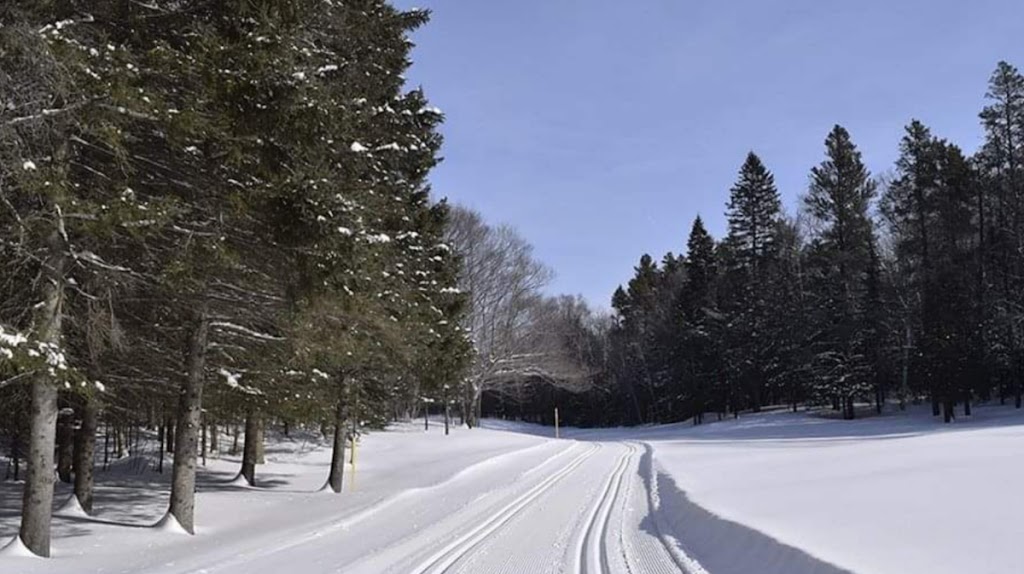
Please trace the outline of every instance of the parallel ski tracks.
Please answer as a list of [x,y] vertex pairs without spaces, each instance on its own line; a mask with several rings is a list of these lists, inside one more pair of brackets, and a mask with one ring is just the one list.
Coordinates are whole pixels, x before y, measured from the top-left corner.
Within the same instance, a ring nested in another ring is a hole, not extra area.
[[631,443],[626,443],[627,450],[619,459],[613,471],[606,482],[599,498],[591,510],[586,525],[577,543],[575,574],[605,574],[611,572],[607,542],[609,529],[615,504],[620,497],[625,479],[637,447]]
[[490,536],[511,520],[538,498],[553,487],[561,480],[572,473],[601,448],[601,443],[591,444],[589,449],[506,505],[497,511],[492,516],[439,550],[411,570],[410,574],[440,573],[446,572]]

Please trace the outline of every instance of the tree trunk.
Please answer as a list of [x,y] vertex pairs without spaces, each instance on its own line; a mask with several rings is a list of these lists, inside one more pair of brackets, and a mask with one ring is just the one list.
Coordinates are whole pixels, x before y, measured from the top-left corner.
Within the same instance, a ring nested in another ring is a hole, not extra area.
[[200,449],[202,465],[205,467],[207,462],[206,458],[207,452],[207,437],[208,427],[203,417],[201,417],[200,429],[201,427]]
[[115,458],[121,458],[123,455],[123,451],[122,436],[120,428],[116,423],[113,428],[114,438],[114,450]]
[[104,458],[103,467],[106,471],[109,465],[110,445],[110,425],[109,420],[105,422],[104,447]]
[[200,314],[189,341],[188,358],[188,375],[181,390],[176,430],[170,503],[170,513],[188,533],[195,534],[194,519],[196,468],[198,444],[198,435],[200,422],[209,322],[205,309]]
[[265,464],[265,419],[257,414],[256,418],[255,453],[255,463],[259,465]]
[[167,427],[165,421],[162,417],[158,429],[158,439],[159,443],[158,452],[158,473],[162,474],[164,469],[164,464],[167,434]]
[[25,485],[23,500],[20,536],[27,548],[39,556],[50,557],[50,528],[54,490],[54,450],[57,416],[57,385],[43,375],[34,382],[31,389],[31,431],[29,438]]
[[346,434],[344,415],[344,401],[340,398],[337,403],[334,430],[332,457],[330,471],[328,482],[330,487],[333,492],[338,493],[342,492],[344,470]]
[[234,423],[232,426],[232,433],[233,439],[232,446],[229,453],[233,456],[238,454],[239,448],[240,429],[238,424]]
[[210,435],[209,434],[210,441],[210,452],[214,454],[219,453],[219,426],[215,420],[213,420],[208,424]]
[[74,452],[74,492],[83,510],[87,513],[91,513],[93,509],[94,487],[94,462],[96,435],[98,423],[98,409],[94,398],[85,397],[82,407],[82,421],[75,437]]
[[20,451],[21,447],[20,442],[20,435],[16,435],[14,445],[12,451],[13,479],[16,483],[20,477],[20,464],[21,456]]
[[74,416],[72,412],[65,411],[65,414],[58,413],[56,443],[57,441],[57,472],[59,480],[65,484],[69,484],[73,482],[72,473],[74,456]]
[[[44,371],[32,381],[31,390],[30,430],[20,530],[20,537],[25,546],[36,555],[50,557],[50,530],[54,489],[54,452],[58,411],[58,391],[56,381]],[[63,223],[59,222],[47,240],[49,254],[43,266],[43,297],[35,318],[34,331],[40,342],[57,346],[61,343],[65,260],[62,239]]]
[[171,453],[175,453],[176,424],[173,416],[167,417],[166,428],[166,452]]
[[256,486],[257,443],[258,439],[258,430],[257,415],[253,407],[249,407],[246,412],[245,425],[245,434],[241,472],[242,476],[250,486]]
[[971,405],[971,401],[972,397],[970,391],[965,391],[964,396],[964,416],[971,416],[972,412]]

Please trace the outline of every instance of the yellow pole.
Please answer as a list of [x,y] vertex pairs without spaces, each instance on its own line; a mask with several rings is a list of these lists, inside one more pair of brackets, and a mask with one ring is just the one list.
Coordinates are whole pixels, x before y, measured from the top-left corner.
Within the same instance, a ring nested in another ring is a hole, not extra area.
[[555,428],[555,439],[560,438],[559,425],[559,414],[558,409],[556,406],[554,410]]

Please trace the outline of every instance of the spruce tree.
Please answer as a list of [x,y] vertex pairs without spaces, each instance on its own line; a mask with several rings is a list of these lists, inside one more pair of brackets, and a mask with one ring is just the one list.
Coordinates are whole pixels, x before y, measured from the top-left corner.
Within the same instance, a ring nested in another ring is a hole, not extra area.
[[733,357],[734,373],[743,383],[752,407],[756,412],[766,398],[766,385],[779,363],[775,348],[778,338],[775,313],[779,307],[778,262],[776,248],[778,228],[781,215],[781,204],[773,177],[755,153],[750,152],[740,170],[738,180],[732,189],[728,208],[729,232],[725,240],[730,255],[728,268],[723,270],[728,286],[723,289],[723,307],[728,315],[728,353]]
[[690,401],[690,412],[696,425],[703,422],[703,415],[708,406],[712,387],[720,376],[717,362],[719,350],[716,343],[719,325],[715,294],[715,288],[718,272],[714,241],[704,226],[702,219],[698,216],[694,221],[687,243],[687,256],[684,264],[687,272],[684,286],[683,307],[682,354],[686,367],[683,373],[689,385],[687,394]]
[[813,264],[817,273],[817,323],[821,334],[816,344],[816,371],[821,391],[836,400],[846,418],[853,418],[855,399],[871,387],[870,366],[867,361],[863,325],[872,247],[874,240],[872,223],[869,217],[869,206],[875,194],[876,187],[847,131],[837,124],[826,140],[826,159],[811,171],[810,187],[803,199],[805,212],[821,228],[815,239]]

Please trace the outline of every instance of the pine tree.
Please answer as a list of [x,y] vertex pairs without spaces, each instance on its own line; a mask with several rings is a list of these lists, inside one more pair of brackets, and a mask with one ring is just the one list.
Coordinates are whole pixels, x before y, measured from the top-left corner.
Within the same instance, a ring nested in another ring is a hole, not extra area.
[[826,160],[812,170],[810,187],[803,199],[805,211],[821,228],[813,248],[816,253],[812,260],[817,272],[817,296],[819,337],[816,346],[816,371],[823,392],[832,396],[842,408],[846,419],[855,416],[854,400],[871,386],[871,377],[865,354],[863,329],[868,273],[871,267],[871,251],[874,240],[872,224],[868,212],[876,187],[847,131],[836,125],[826,140]]
[[1018,408],[1022,403],[1024,368],[1024,329],[1019,328],[1024,314],[1024,241],[1024,115],[1024,78],[1016,68],[1005,62],[1000,62],[991,78],[986,96],[991,103],[979,114],[986,132],[986,141],[976,160],[982,171],[982,184],[991,198],[982,205],[987,234],[983,239],[983,268],[984,308],[989,312],[986,318],[986,347],[1002,387],[1012,389]]

